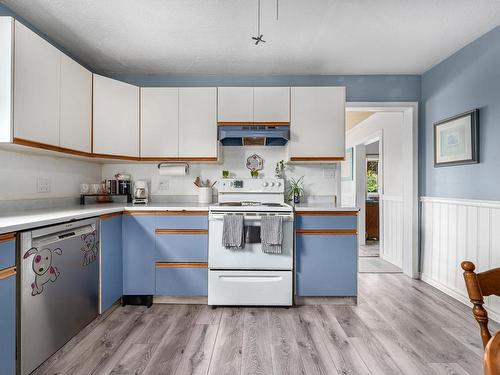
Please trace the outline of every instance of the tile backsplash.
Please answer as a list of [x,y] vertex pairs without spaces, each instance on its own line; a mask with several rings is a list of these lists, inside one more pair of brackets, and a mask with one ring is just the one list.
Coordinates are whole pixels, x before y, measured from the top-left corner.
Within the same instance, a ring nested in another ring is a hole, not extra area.
[[[260,173],[259,177],[274,177],[274,171],[277,162],[286,158],[286,147],[237,147],[224,147],[223,152],[223,164],[190,164],[189,174],[184,176],[161,176],[158,171],[157,164],[104,164],[102,168],[102,179],[111,179],[117,173],[122,172],[131,173],[133,180],[148,180],[150,184],[150,195],[197,195],[197,187],[192,183],[198,175],[204,180],[209,179],[212,183],[222,177],[222,170],[229,170],[233,178],[250,178],[250,172],[246,167],[246,159],[255,153],[264,159],[264,168]],[[311,196],[328,196],[337,195],[337,167],[331,164],[315,165],[289,165],[285,173],[286,178],[297,178],[304,175],[305,194]]]

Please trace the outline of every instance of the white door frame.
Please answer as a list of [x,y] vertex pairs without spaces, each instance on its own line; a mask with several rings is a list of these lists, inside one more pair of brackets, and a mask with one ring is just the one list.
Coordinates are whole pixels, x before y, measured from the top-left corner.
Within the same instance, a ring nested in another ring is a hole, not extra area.
[[403,181],[406,181],[403,185],[403,254],[402,269],[405,274],[413,278],[419,278],[419,249],[418,226],[418,130],[418,102],[346,102],[346,111],[370,111],[399,112],[403,112],[402,140],[406,142],[403,146],[402,165]]

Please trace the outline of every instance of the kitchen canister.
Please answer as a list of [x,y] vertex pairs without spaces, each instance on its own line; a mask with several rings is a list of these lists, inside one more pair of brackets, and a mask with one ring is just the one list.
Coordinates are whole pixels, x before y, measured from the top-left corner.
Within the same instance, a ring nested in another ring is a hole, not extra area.
[[210,187],[199,187],[198,190],[199,188],[198,194],[199,192],[198,201],[199,203],[203,204],[207,204],[212,203],[212,188]]

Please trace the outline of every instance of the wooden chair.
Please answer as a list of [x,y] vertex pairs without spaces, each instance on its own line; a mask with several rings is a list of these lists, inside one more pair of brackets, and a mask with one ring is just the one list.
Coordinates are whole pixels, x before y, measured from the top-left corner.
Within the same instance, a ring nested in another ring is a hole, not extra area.
[[491,334],[488,328],[488,315],[483,306],[484,302],[483,297],[494,295],[500,296],[500,268],[493,269],[480,273],[474,273],[475,265],[469,261],[465,261],[460,264],[464,272],[464,278],[469,298],[473,305],[473,314],[479,325],[484,349],[491,338]]
[[500,374],[500,332],[497,332],[489,341],[485,348],[484,359],[484,371],[485,375],[496,375]]

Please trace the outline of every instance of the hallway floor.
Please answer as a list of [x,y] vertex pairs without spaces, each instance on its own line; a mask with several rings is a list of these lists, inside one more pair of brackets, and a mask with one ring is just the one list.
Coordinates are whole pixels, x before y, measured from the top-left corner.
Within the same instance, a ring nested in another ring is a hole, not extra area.
[[[110,314],[97,320],[78,335],[36,371],[35,374],[218,374],[363,374],[382,375],[465,374],[478,375],[482,373],[482,349],[478,327],[471,314],[471,309],[421,281],[411,279],[401,274],[360,274],[358,306],[321,305],[286,308],[218,308],[213,310],[203,305],[155,305],[149,309],[134,306],[118,307]],[[496,330],[499,325],[495,324],[491,327]]]
[[366,241],[366,245],[359,245],[359,249],[358,270],[359,273],[401,273],[402,271],[400,268],[389,262],[381,258],[380,257],[379,241]]

